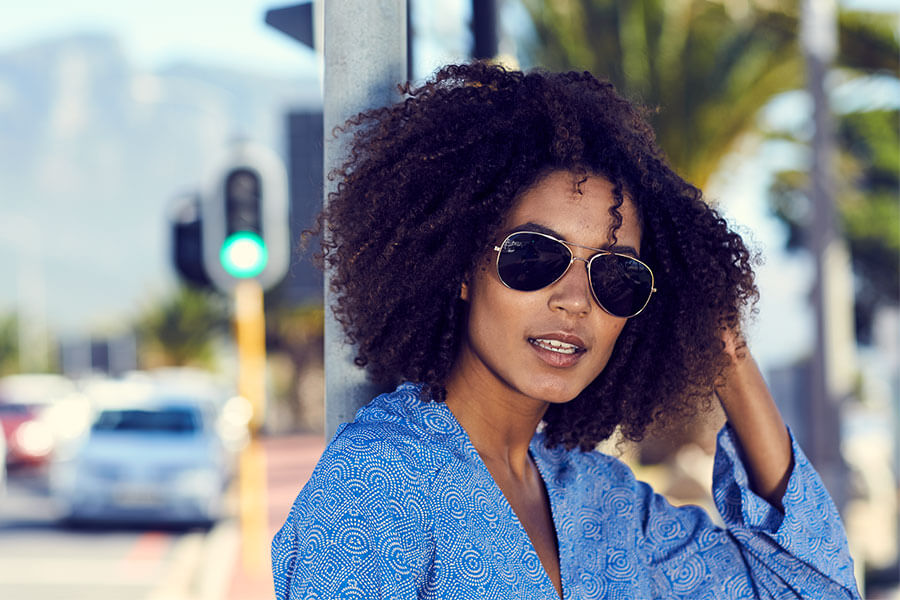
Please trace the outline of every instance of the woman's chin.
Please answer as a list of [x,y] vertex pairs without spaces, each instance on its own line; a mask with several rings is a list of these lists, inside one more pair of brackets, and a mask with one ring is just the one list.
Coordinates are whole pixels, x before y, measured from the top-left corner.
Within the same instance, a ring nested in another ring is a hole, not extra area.
[[564,381],[548,381],[544,380],[535,382],[531,385],[528,395],[536,399],[552,404],[564,404],[574,399],[583,389],[583,387],[572,386],[570,382]]

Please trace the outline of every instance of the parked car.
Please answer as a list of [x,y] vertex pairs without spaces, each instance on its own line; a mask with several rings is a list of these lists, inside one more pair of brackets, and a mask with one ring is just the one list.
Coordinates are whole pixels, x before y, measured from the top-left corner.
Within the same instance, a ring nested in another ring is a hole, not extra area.
[[7,447],[6,463],[11,466],[40,466],[45,464],[53,451],[56,439],[54,427],[42,418],[48,408],[74,392],[74,385],[63,376],[40,374],[20,374],[0,378],[0,420]]
[[7,471],[6,461],[7,449],[5,435],[0,435],[0,499],[6,494]]
[[169,522],[212,523],[223,515],[225,493],[229,478],[226,455],[214,426],[214,416],[208,407],[189,398],[156,397],[140,403],[100,409],[86,438],[66,467],[66,477],[57,480],[57,492],[71,520],[129,521],[138,523]]

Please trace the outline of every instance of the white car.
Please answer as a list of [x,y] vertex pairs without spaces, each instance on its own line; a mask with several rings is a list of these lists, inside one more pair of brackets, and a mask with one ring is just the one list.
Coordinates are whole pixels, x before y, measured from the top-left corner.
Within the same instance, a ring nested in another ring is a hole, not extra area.
[[57,491],[71,521],[87,521],[148,523],[167,522],[210,524],[223,516],[225,493],[229,478],[228,458],[216,430],[212,411],[189,398],[169,397],[154,397],[143,402],[116,407],[106,407],[99,410],[88,435],[65,468],[68,473]]

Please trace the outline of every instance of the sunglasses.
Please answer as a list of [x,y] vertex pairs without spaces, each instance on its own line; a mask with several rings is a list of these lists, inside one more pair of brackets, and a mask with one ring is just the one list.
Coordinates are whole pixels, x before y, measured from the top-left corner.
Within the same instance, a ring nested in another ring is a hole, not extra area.
[[[502,284],[511,289],[521,291],[534,291],[551,285],[563,277],[573,262],[579,260],[585,263],[592,294],[599,306],[606,312],[614,316],[624,318],[636,316],[646,307],[655,288],[653,272],[646,264],[631,256],[597,248],[593,248],[567,242],[545,234],[531,231],[520,231],[508,235],[499,246],[493,248],[497,253],[497,271]],[[571,247],[597,251],[587,259],[575,257]]]

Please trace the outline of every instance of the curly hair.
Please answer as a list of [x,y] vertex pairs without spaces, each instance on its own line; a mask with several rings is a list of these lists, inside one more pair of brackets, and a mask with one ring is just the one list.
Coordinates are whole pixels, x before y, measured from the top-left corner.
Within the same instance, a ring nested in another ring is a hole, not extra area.
[[442,402],[446,394],[445,384],[465,334],[467,307],[459,298],[460,286],[485,251],[520,195],[553,169],[601,175],[614,185],[614,228],[622,222],[617,209],[627,195],[637,208],[643,232],[640,257],[655,270],[657,292],[643,313],[627,321],[605,370],[571,402],[549,406],[544,418],[547,444],[590,449],[619,428],[626,439],[640,440],[650,424],[682,415],[710,399],[715,381],[729,361],[722,340],[723,327],[740,331],[742,310],[756,300],[751,256],[741,239],[703,199],[701,192],[670,169],[641,110],[616,93],[612,85],[587,73],[519,72],[480,62],[445,67],[421,87],[401,86],[404,101],[356,115],[339,131],[352,133],[347,161],[328,176],[339,181],[323,213],[322,257],[332,273],[331,288],[338,296],[333,309],[349,340],[357,345],[356,364],[367,367],[373,380],[386,383],[403,379],[424,384],[426,398]]

